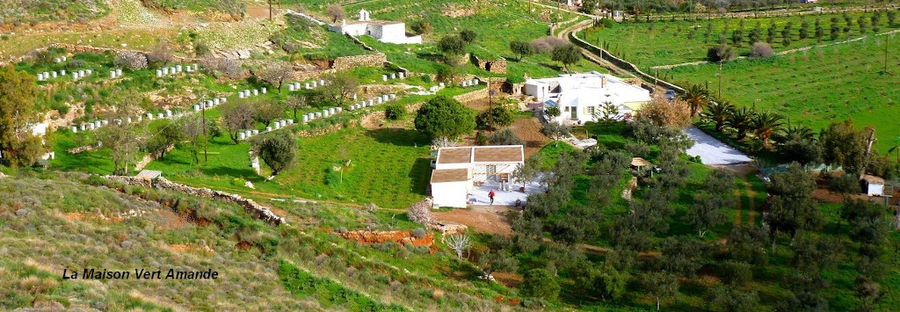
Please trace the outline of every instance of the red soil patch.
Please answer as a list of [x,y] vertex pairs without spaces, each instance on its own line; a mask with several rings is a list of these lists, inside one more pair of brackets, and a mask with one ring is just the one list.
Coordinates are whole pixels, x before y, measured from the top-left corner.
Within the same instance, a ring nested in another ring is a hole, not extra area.
[[437,220],[448,222],[463,224],[468,226],[479,232],[502,235],[510,235],[512,231],[503,214],[509,208],[500,206],[473,206],[467,209],[455,209],[448,212],[436,212],[432,214]]
[[161,230],[175,230],[185,228],[188,224],[187,220],[183,217],[179,215],[168,209],[160,209],[155,212],[153,217],[157,220],[157,224],[156,229]]
[[249,242],[243,241],[241,241],[235,245],[235,249],[240,250],[249,250],[252,246]]
[[511,287],[515,288],[519,286],[525,279],[520,275],[512,272],[509,273],[505,272],[495,272],[491,274],[495,279],[497,281],[507,286],[507,287]]
[[421,246],[432,247],[434,244],[434,235],[431,233],[427,233],[425,237],[419,238],[414,237],[411,232],[405,231],[366,231],[360,230],[358,231],[350,231],[337,234],[342,237],[342,238],[367,244],[390,242],[395,242],[402,245],[411,244],[414,246]]

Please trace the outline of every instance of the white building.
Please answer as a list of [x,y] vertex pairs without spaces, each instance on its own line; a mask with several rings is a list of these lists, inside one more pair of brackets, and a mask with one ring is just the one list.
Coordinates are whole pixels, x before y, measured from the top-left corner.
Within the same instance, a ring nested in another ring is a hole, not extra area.
[[382,42],[398,44],[422,44],[422,37],[418,35],[408,36],[405,29],[405,23],[401,22],[372,20],[367,10],[364,9],[359,12],[359,20],[349,22],[342,20],[340,25],[333,25],[329,27],[330,30],[355,37],[363,35],[369,35]]
[[525,93],[544,103],[544,109],[555,106],[560,108],[560,114],[552,121],[579,124],[590,121],[596,121],[599,117],[603,117],[607,106],[613,106],[618,110],[617,118],[629,118],[645,104],[651,100],[649,90],[633,85],[613,76],[594,72],[577,74],[565,74],[552,78],[530,79],[525,82]]
[[512,146],[480,146],[448,147],[439,149],[432,174],[431,181],[431,190],[434,206],[439,207],[447,207],[464,208],[470,203],[469,194],[479,186],[486,184],[508,185],[513,182],[512,173],[524,163],[524,148],[520,145]]
[[861,182],[864,188],[865,193],[869,196],[883,196],[885,181],[884,179],[876,176],[866,174],[861,177]]

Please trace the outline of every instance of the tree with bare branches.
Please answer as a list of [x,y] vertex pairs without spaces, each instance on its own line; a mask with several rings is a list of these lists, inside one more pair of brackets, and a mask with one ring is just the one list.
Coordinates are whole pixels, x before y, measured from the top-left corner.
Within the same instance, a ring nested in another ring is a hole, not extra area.
[[293,68],[288,64],[283,62],[271,63],[273,64],[268,65],[260,71],[257,75],[259,79],[277,87],[280,92],[285,81],[290,79],[293,75]]
[[344,9],[339,5],[335,4],[331,4],[333,5],[328,6],[326,10],[326,14],[330,17],[331,17],[333,22],[336,23],[340,20],[345,18],[346,17],[346,13]]
[[221,111],[224,125],[228,132],[229,136],[234,143],[238,144],[239,133],[245,129],[251,128],[254,123],[254,109],[249,105],[242,101],[237,102],[232,102],[228,103],[222,107]]
[[471,240],[469,236],[464,234],[453,234],[451,235],[443,236],[442,241],[444,243],[453,250],[454,250],[459,258],[463,258],[463,252],[468,250],[471,246]]

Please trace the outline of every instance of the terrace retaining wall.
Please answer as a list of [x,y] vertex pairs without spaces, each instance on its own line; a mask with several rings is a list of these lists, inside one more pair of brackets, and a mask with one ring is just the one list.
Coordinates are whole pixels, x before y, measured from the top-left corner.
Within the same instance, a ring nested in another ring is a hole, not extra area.
[[635,65],[613,55],[606,50],[591,44],[577,37],[577,33],[591,25],[587,24],[577,28],[568,34],[570,39],[576,45],[585,49],[596,55],[600,55],[602,59],[616,66],[633,73],[644,80],[680,93],[684,92],[683,88],[673,83],[662,80],[652,75],[643,72]]
[[351,69],[362,66],[369,67],[383,67],[387,60],[385,54],[378,52],[374,54],[362,55],[347,56],[335,58],[331,65],[331,69],[338,71],[350,70]]
[[275,226],[287,223],[283,218],[272,213],[270,209],[257,203],[251,199],[247,199],[237,195],[206,188],[197,188],[172,182],[162,177],[152,180],[126,176],[111,176],[103,176],[109,180],[125,184],[147,187],[151,187],[184,193],[189,195],[227,201],[240,205],[249,213],[254,217]]

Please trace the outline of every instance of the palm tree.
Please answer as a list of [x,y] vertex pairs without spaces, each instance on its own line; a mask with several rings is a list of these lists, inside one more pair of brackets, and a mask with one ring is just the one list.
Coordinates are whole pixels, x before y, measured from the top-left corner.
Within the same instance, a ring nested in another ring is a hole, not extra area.
[[746,137],[746,132],[750,130],[753,126],[753,122],[755,118],[756,112],[748,108],[745,107],[738,110],[735,110],[729,117],[726,124],[737,131],[737,139],[740,140]]
[[687,87],[684,93],[680,97],[681,99],[687,102],[691,110],[691,116],[694,117],[709,101],[709,91],[702,86],[698,84],[694,84]]
[[735,106],[726,101],[722,102],[712,102],[707,106],[707,110],[701,113],[701,117],[715,123],[715,130],[721,132],[729,118],[734,112]]
[[769,112],[763,112],[755,115],[752,126],[756,137],[763,140],[763,147],[769,147],[769,140],[773,133],[779,130],[783,124],[783,118],[777,114]]
[[783,143],[789,141],[793,139],[798,140],[811,140],[815,139],[816,134],[813,129],[807,126],[797,125],[792,125],[788,124],[788,126],[783,128],[773,136],[778,141]]

